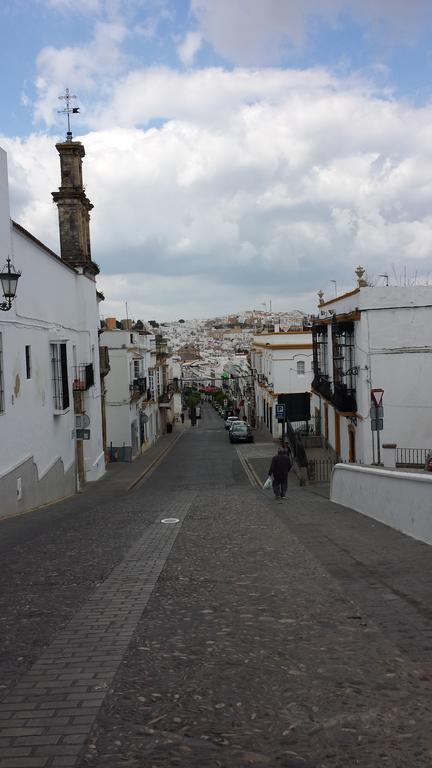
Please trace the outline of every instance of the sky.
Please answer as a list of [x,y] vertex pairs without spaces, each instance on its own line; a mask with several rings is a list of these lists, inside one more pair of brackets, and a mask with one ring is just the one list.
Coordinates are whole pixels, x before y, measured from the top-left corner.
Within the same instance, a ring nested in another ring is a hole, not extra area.
[[124,317],[126,301],[130,318],[159,321],[219,315],[272,304],[273,309],[315,311],[320,288],[328,299],[355,286],[354,268],[363,265],[371,282],[397,284],[432,281],[432,2],[426,0],[243,0],[2,0],[0,11],[0,55],[1,61],[0,144],[8,153],[12,217],[59,253],[57,212],[50,193],[59,187],[59,159],[54,143],[65,138],[66,124],[59,98],[68,87],[81,111],[72,121],[73,138],[84,143],[86,154],[83,171],[87,194],[94,206],[91,221],[92,253],[101,270],[97,285],[107,297],[101,307],[102,316]]

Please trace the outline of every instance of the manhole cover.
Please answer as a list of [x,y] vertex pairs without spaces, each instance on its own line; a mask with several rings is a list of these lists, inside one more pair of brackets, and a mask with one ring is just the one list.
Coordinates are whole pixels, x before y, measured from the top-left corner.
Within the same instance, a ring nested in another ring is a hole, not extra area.
[[175,524],[179,522],[179,519],[175,518],[166,518],[161,520],[161,523],[166,524]]

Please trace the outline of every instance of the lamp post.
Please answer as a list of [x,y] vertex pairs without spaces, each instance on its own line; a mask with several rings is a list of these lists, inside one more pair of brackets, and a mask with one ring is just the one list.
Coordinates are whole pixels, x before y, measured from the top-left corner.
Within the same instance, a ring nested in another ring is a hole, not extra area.
[[7,257],[6,264],[0,274],[0,281],[4,298],[6,298],[4,302],[0,303],[0,310],[5,311],[9,311],[12,306],[12,301],[15,300],[18,281],[21,275],[21,272],[17,272],[11,262],[10,258]]

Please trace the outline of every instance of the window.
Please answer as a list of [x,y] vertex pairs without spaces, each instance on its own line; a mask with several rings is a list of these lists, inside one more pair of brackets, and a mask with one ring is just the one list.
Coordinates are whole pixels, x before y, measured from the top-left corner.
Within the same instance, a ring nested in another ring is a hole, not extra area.
[[25,348],[26,373],[26,378],[29,379],[31,378],[31,349],[30,345],[26,345]]
[[134,378],[139,378],[140,376],[140,367],[141,361],[139,360],[134,360]]
[[314,366],[315,379],[329,379],[328,358],[328,332],[327,325],[314,325],[312,329]]
[[4,412],[4,389],[3,368],[3,364],[2,341],[2,335],[0,332],[0,412]]
[[57,411],[65,411],[69,406],[69,392],[67,362],[67,347],[66,343],[50,343],[51,367],[51,372],[53,392],[54,408]]
[[305,373],[305,362],[303,361],[298,361],[297,364],[297,374],[300,375],[304,375]]

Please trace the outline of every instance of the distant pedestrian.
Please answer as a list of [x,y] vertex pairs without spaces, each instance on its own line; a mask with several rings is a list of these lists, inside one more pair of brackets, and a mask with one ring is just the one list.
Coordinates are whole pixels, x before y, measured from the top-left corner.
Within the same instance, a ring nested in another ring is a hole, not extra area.
[[184,423],[184,419],[185,419],[183,411],[181,414],[181,421],[183,425]]
[[288,481],[288,474],[291,468],[292,464],[291,460],[284,448],[279,448],[277,454],[272,459],[268,474],[272,479],[272,484],[274,493],[276,499],[283,498],[286,496]]

